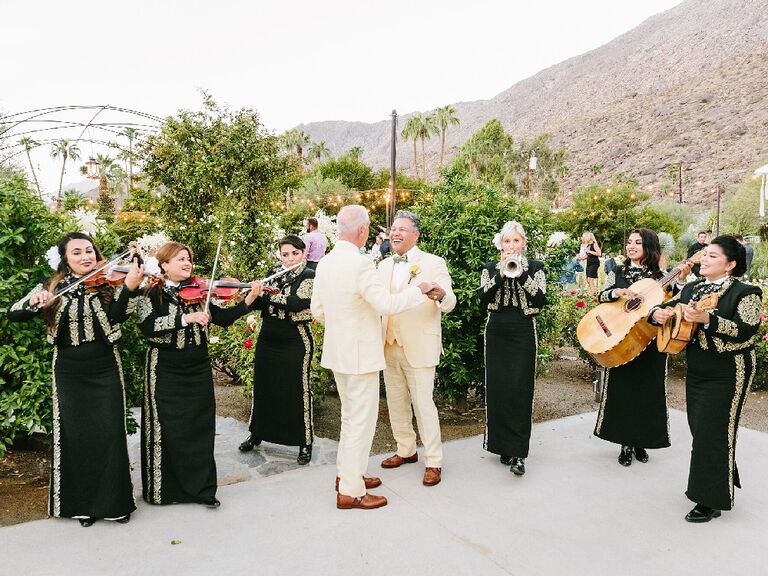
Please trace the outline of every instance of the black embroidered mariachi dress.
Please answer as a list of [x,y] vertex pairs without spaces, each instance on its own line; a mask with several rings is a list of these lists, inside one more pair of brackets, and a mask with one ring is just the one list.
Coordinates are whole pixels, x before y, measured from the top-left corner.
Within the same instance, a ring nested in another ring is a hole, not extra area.
[[[139,327],[149,340],[146,368],[142,422],[142,462],[143,498],[154,505],[187,502],[199,503],[214,497],[217,489],[216,465],[214,460],[215,406],[211,361],[207,349],[207,329],[194,322],[182,327],[182,318],[185,313],[203,311],[200,304],[185,305],[179,298],[177,288],[168,284],[154,287],[138,302]],[[221,308],[211,303],[210,310],[213,324],[227,326],[249,311],[243,301],[233,307]]]
[[[641,354],[626,364],[607,370],[604,389],[594,432],[595,436],[618,444],[640,448],[652,449],[670,447],[670,441],[666,395],[667,355],[658,351],[655,339]],[[619,265],[607,275],[604,288],[599,297],[601,302],[615,301],[611,293],[614,288],[627,288],[641,279],[654,277],[654,273],[642,267]],[[661,277],[662,273],[658,271],[655,275]]]
[[687,284],[678,295],[664,306],[700,300],[707,293],[717,293],[719,297],[717,309],[710,315],[711,320],[706,328],[701,327],[693,341],[687,346],[686,397],[688,422],[693,438],[688,484],[686,494],[691,501],[719,510],[731,510],[734,498],[734,486],[741,487],[735,459],[737,432],[742,410],[756,370],[754,339],[759,327],[762,308],[762,293],[760,288],[729,277],[723,284],[707,283],[702,279]]
[[[53,436],[49,506],[49,515],[57,517],[117,519],[135,510],[126,439],[124,383],[120,356],[116,344],[121,336],[119,324],[126,319],[130,293],[123,286],[116,289],[106,287],[98,293],[88,293],[83,285],[61,297],[47,341],[54,345],[52,383]],[[10,308],[8,318],[13,321],[26,321],[41,314],[28,308],[29,297],[45,288],[41,283],[25,297]],[[70,274],[57,285],[57,292],[78,279]]]
[[279,295],[264,294],[253,303],[250,309],[261,310],[262,324],[255,350],[254,363],[253,403],[249,428],[253,436],[265,441],[292,446],[311,445],[313,440],[312,421],[312,400],[309,376],[314,347],[313,337],[309,325],[312,320],[310,305],[315,271],[306,267],[302,267],[278,279]]
[[542,262],[523,259],[523,274],[514,280],[500,275],[498,262],[490,262],[482,269],[480,295],[481,305],[489,311],[485,334],[485,378],[486,424],[484,442],[484,449],[499,455],[524,458],[528,456],[532,419],[537,350],[537,339],[535,317],[546,303],[546,280]]

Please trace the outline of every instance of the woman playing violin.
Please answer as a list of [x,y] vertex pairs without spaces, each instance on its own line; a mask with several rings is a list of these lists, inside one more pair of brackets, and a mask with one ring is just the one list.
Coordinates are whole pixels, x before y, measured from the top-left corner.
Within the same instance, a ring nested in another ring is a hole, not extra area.
[[52,399],[53,421],[53,450],[49,502],[50,516],[77,518],[84,527],[90,526],[99,518],[126,523],[135,509],[126,440],[124,388],[120,357],[116,344],[121,337],[120,324],[126,319],[130,295],[137,290],[142,279],[142,269],[134,262],[121,287],[114,288],[107,283],[90,290],[82,283],[58,298],[53,296],[74,285],[79,279],[95,270],[102,256],[88,235],[75,232],[65,235],[57,245],[60,261],[52,278],[37,286],[9,309],[8,318],[13,321],[25,321],[41,316],[48,325],[48,340],[53,346]]
[[[693,440],[686,496],[697,505],[684,518],[690,522],[706,522],[721,515],[721,510],[731,510],[734,499],[734,487],[740,487],[739,473],[735,460],[736,439],[741,413],[756,370],[754,342],[759,326],[762,309],[762,292],[759,287],[739,281],[746,268],[746,249],[732,236],[718,236],[707,246],[701,259],[700,270],[702,278],[687,284],[677,296],[661,306],[650,310],[654,323],[663,324],[673,315],[671,305],[684,303],[683,316],[686,321],[699,323],[700,327],[692,342],[687,346],[686,391],[687,417]],[[689,306],[710,294],[718,295],[717,307],[712,313]]]
[[190,248],[177,242],[166,242],[155,254],[165,279],[164,283],[151,287],[138,303],[139,327],[149,340],[142,421],[142,462],[143,498],[151,504],[200,503],[215,508],[221,504],[216,498],[217,480],[214,456],[215,404],[211,362],[207,348],[209,322],[226,327],[248,312],[249,307],[261,293],[261,282],[253,282],[245,300],[232,307],[223,308],[211,303],[210,314],[204,311],[204,306],[197,297],[194,302],[183,300],[184,288],[192,284],[193,256]]
[[[654,341],[642,353],[630,362],[607,371],[606,380],[594,434],[599,438],[622,445],[617,461],[624,466],[630,466],[635,458],[642,463],[648,462],[649,458],[647,450],[670,447],[666,396],[667,356],[659,351]],[[600,302],[610,302],[622,299],[629,300],[635,296],[629,286],[644,278],[660,279],[663,275],[659,265],[661,249],[657,234],[650,229],[640,228],[632,231],[627,240],[626,251],[627,257],[623,264],[614,268],[606,277],[604,290],[599,295]],[[687,264],[682,267],[681,277],[685,278],[691,269]]]
[[263,440],[290,446],[299,446],[297,462],[303,465],[311,461],[313,436],[312,425],[312,398],[309,378],[314,346],[313,338],[309,325],[312,320],[310,305],[315,273],[305,265],[305,244],[297,235],[287,235],[279,242],[279,255],[284,269],[300,264],[277,281],[278,294],[263,294],[254,302],[252,309],[261,310],[262,325],[255,351],[252,413],[249,427],[251,434],[238,448],[242,451],[250,451]]

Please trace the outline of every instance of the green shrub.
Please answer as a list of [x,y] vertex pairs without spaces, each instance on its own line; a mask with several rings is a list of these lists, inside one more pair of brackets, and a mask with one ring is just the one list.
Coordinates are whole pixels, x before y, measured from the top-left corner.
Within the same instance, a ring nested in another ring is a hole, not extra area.
[[46,341],[46,328],[41,320],[24,323],[10,323],[5,314],[12,304],[21,298],[40,281],[53,273],[42,255],[57,241],[63,231],[63,219],[50,212],[20,174],[0,168],[0,260],[0,457],[18,434],[30,434],[38,428],[48,432],[51,426],[51,351]]

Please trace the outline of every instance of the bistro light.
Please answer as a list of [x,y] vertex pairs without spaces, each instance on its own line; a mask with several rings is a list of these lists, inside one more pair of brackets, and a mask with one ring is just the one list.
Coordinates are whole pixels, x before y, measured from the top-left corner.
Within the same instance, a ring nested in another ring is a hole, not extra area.
[[85,163],[86,171],[86,177],[89,179],[98,179],[99,175],[98,170],[99,164],[93,157],[89,157],[88,161]]

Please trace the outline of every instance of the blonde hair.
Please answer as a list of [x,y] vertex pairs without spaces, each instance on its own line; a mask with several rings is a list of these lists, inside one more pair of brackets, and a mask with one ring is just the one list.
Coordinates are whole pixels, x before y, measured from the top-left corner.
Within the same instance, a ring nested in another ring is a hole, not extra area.
[[582,240],[583,240],[585,236],[587,238],[586,242],[589,243],[597,243],[597,241],[593,233],[588,231],[582,234]]
[[503,226],[500,232],[496,234],[493,241],[497,249],[501,250],[502,243],[503,239],[509,237],[513,234],[517,234],[521,236],[525,242],[526,248],[528,242],[527,235],[522,225],[516,221],[507,221]]

